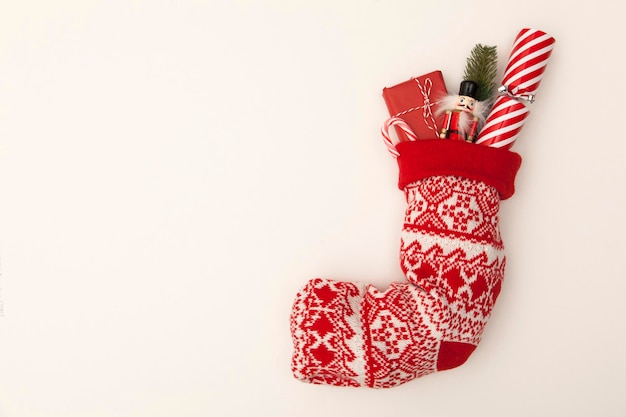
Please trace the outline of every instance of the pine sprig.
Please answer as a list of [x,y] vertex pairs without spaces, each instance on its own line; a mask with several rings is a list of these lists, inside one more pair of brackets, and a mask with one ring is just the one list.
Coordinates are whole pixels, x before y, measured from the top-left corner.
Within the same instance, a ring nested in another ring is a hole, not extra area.
[[497,74],[497,47],[478,44],[472,49],[470,56],[467,59],[463,80],[472,80],[477,83],[479,87],[477,101],[483,101],[492,97],[496,91],[496,87],[495,78]]

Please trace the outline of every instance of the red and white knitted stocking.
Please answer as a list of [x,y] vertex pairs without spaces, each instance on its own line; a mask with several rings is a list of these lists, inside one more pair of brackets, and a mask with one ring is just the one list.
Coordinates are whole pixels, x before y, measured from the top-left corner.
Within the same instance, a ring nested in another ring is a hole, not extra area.
[[521,163],[520,155],[510,151],[457,141],[435,139],[398,143],[399,188],[404,191],[408,205],[401,234],[400,263],[407,280],[393,283],[384,291],[363,283],[313,279],[297,294],[291,314],[291,329],[294,345],[292,368],[295,377],[305,382],[343,386],[393,387],[434,372],[454,368],[464,363],[477,346],[501,288],[505,265],[505,259],[498,221],[499,201],[513,196],[515,176]]

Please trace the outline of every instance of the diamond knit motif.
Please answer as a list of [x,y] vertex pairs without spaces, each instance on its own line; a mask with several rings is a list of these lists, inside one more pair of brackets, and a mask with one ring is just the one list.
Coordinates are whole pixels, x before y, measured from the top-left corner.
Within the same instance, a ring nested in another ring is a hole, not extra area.
[[362,329],[359,320],[359,301],[364,295],[363,285],[327,280],[313,279],[296,296],[291,315],[291,329],[295,347],[292,362],[292,371],[296,377],[314,383],[344,386],[359,386],[363,367]]
[[393,282],[384,292],[371,285],[318,278],[309,281],[296,296],[291,313],[291,330],[294,347],[291,366],[295,377],[303,382],[341,386],[384,388],[394,387],[429,374],[458,367],[468,359],[479,343],[501,289],[506,262],[498,217],[500,201],[513,195],[515,175],[521,163],[519,155],[506,151],[453,141],[433,140],[398,144],[400,175],[399,186],[405,193],[407,205],[400,237],[400,265],[404,275],[403,282]]
[[[452,177],[431,177],[406,188],[408,206],[401,238],[401,266],[409,282],[434,293],[446,301],[450,316],[449,326],[445,336],[446,340],[469,343],[476,345],[479,341],[499,292],[504,274],[505,258],[498,223],[499,198],[496,189],[477,181]],[[436,219],[427,223],[422,222],[423,218]],[[421,208],[421,212],[415,213],[416,206]]]
[[407,282],[392,284],[384,293],[370,285],[357,284],[321,279],[311,280],[296,298],[291,318],[291,324],[295,350],[292,362],[292,369],[296,378],[313,383],[346,386],[393,387],[439,370],[452,368],[464,362],[478,344],[500,290],[505,261],[498,223],[499,197],[495,189],[480,182],[452,176],[435,176],[409,185],[405,190],[408,205],[401,237],[400,260]]

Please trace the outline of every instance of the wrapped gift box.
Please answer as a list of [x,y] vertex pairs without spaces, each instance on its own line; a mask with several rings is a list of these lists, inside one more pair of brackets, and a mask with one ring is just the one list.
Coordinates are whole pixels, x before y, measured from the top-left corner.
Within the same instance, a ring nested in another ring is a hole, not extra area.
[[[437,102],[448,95],[441,71],[434,71],[419,77],[415,77],[394,86],[383,88],[383,96],[391,117],[399,117],[407,123],[419,139],[431,139],[438,138],[440,128],[443,121],[443,113],[437,118]],[[396,127],[399,142],[409,141],[409,139],[405,132]]]

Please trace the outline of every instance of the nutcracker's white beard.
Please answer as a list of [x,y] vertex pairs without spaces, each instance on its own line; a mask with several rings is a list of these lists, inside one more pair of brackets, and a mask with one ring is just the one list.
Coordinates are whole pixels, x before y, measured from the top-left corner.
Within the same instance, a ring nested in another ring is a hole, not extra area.
[[[459,131],[465,133],[469,131],[474,116],[478,117],[478,131],[482,126],[486,117],[485,113],[489,110],[488,101],[483,102],[477,101],[475,105],[473,113],[469,113],[465,111],[461,112],[459,119]],[[436,117],[440,118],[446,110],[454,110],[458,101],[459,95],[448,95],[437,101],[437,109],[435,113]]]

